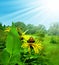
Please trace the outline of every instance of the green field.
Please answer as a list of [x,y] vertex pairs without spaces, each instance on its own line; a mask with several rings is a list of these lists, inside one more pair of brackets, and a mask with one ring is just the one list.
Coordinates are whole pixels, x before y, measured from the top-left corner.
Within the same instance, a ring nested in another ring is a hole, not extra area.
[[[33,29],[28,32],[27,32],[25,28],[25,33],[23,28],[21,29],[17,29],[17,25],[16,27],[13,23],[11,27],[10,25],[9,28],[7,27],[4,28],[3,26],[1,27],[0,28],[1,28],[0,31],[0,65],[59,65],[59,36],[57,35],[50,35],[46,33],[45,34],[41,32],[41,35],[40,32],[33,33],[35,32],[32,32],[36,30]],[[34,38],[31,40],[34,40],[34,42],[30,40],[32,39],[29,38]],[[9,29],[10,27],[10,31]]]

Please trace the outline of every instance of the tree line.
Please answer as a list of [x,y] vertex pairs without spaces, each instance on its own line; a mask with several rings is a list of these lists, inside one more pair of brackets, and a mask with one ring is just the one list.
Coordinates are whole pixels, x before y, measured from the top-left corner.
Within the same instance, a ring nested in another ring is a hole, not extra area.
[[[51,25],[47,31],[46,28],[44,25],[40,24],[36,26],[32,24],[27,24],[27,25],[23,22],[16,22],[14,23],[16,27],[21,29],[23,32],[27,30],[28,30],[27,33],[28,34],[30,34],[40,35],[44,36],[45,34],[52,35],[59,35],[59,23],[57,22]],[[5,29],[7,27],[9,26],[4,25],[3,26],[1,22],[0,25],[0,31]]]

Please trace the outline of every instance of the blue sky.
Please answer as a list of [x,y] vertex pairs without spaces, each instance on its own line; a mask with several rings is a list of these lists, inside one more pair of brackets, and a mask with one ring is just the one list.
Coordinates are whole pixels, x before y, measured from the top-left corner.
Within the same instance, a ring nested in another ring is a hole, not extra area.
[[11,25],[12,21],[16,22],[19,21],[23,22],[27,24],[32,24],[36,25],[41,24],[45,25],[47,29],[52,23],[57,22],[59,22],[59,6],[58,8],[59,4],[59,1],[57,0],[0,0],[0,23],[1,21],[3,25],[6,24],[7,25]]

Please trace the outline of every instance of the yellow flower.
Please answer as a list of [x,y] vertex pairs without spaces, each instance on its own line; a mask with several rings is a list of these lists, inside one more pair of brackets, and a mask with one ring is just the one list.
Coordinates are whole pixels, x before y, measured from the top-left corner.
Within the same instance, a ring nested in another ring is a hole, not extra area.
[[30,35],[24,35],[20,36],[22,37],[26,40],[28,40],[30,37]]
[[39,53],[39,49],[40,51],[42,49],[42,45],[41,44],[29,43],[25,43],[21,46],[24,48],[28,48],[28,52],[30,53],[31,51],[31,47],[34,49],[35,53]]
[[5,32],[9,32],[10,31],[10,27],[9,27],[5,29]]

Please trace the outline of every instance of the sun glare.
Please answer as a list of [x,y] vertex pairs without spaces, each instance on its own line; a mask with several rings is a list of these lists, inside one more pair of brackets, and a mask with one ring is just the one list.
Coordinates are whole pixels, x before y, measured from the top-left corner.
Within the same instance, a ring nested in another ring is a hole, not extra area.
[[43,5],[45,9],[49,12],[54,13],[58,13],[59,11],[59,0],[43,0]]

